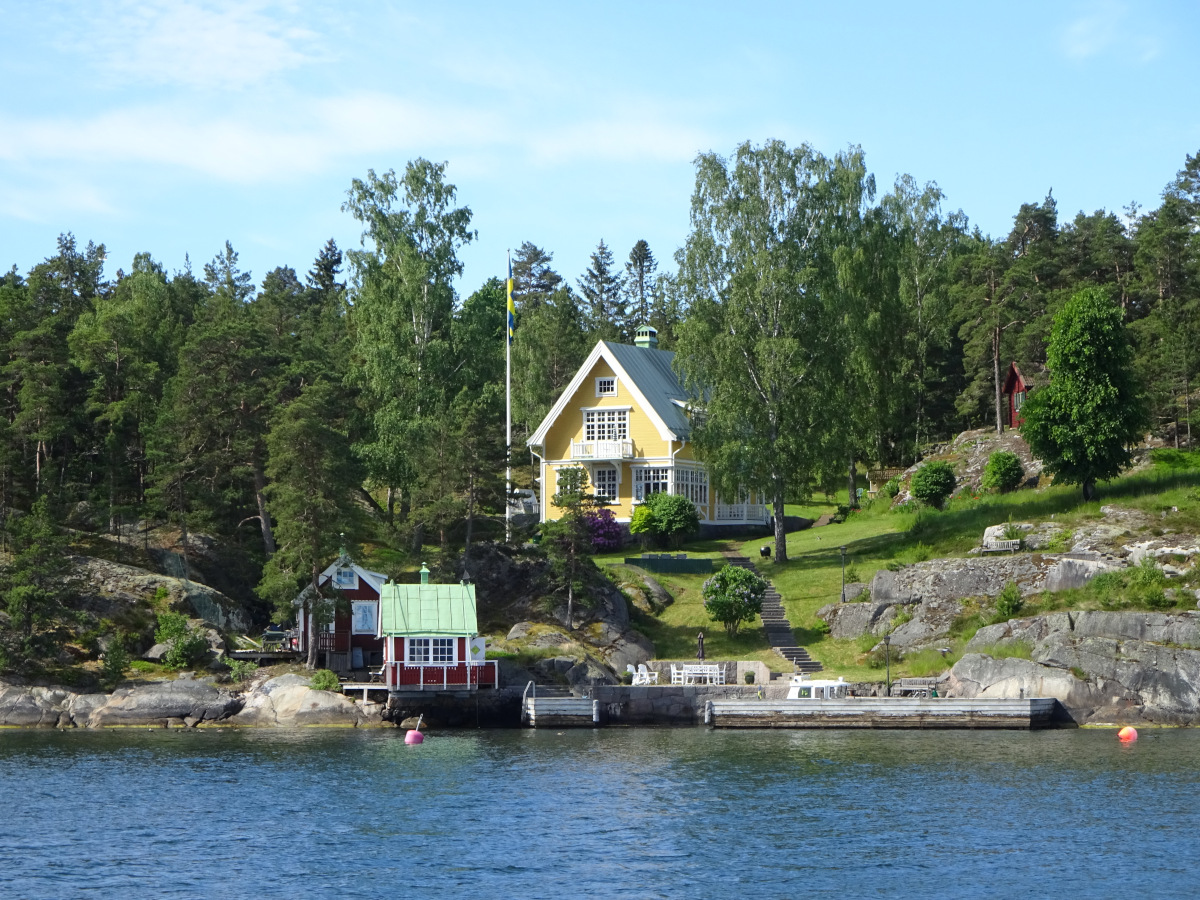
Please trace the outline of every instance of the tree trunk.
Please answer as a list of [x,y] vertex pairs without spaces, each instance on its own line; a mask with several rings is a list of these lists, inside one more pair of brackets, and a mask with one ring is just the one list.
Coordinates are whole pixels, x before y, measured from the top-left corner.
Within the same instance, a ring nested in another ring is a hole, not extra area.
[[266,503],[265,492],[265,477],[260,460],[254,459],[253,468],[255,491],[255,495],[265,551],[268,558],[276,553],[276,546],[272,530],[270,518]]
[[387,490],[386,513],[387,524],[394,529],[395,519],[394,515],[395,509],[395,487],[389,486]]
[[470,554],[473,531],[475,488],[475,475],[473,471],[469,473],[466,522],[463,557],[464,576],[470,581]]
[[777,563],[788,562],[786,542],[785,523],[785,511],[784,500],[785,492],[782,479],[777,479],[775,493],[773,500],[775,543],[775,559]]
[[1001,330],[997,326],[993,331],[993,355],[996,425],[996,434],[1003,435],[1002,410],[1002,390],[1000,378],[1000,346]]
[[857,497],[856,474],[856,464],[852,453],[848,463],[848,505],[850,509],[858,509],[859,505]]
[[1082,489],[1085,502],[1089,502],[1095,499],[1096,493],[1096,484],[1095,479],[1089,477],[1084,479]]
[[318,601],[318,569],[315,562],[312,567],[312,580],[311,587],[313,594],[312,598],[306,606],[307,610],[307,629],[308,649],[306,667],[311,670],[316,668],[317,653],[316,609]]

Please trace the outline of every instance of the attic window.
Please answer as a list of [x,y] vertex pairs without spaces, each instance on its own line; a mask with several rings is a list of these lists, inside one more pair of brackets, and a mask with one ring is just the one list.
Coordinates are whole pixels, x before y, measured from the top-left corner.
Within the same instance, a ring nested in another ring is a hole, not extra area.
[[356,585],[356,576],[354,570],[349,568],[340,568],[335,571],[334,581],[335,587],[353,589]]
[[608,377],[600,377],[596,378],[596,397],[613,397],[617,396],[617,378],[610,376]]

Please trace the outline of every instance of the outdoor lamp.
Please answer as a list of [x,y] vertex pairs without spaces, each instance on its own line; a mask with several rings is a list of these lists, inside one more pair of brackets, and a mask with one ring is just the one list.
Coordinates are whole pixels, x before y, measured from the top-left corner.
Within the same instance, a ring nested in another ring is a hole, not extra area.
[[883,641],[885,648],[885,661],[887,669],[886,680],[887,678],[886,690],[887,696],[890,697],[890,633],[884,636]]

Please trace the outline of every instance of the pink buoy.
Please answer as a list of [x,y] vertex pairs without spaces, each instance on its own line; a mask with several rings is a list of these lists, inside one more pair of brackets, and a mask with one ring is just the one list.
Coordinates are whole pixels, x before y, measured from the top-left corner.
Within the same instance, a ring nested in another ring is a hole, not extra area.
[[415,730],[410,730],[406,733],[405,742],[408,745],[415,745],[423,743],[424,737],[422,733],[414,729]]
[[1136,741],[1138,738],[1138,734],[1135,728],[1131,726],[1125,726],[1119,730],[1117,736],[1120,741],[1124,743],[1130,743]]

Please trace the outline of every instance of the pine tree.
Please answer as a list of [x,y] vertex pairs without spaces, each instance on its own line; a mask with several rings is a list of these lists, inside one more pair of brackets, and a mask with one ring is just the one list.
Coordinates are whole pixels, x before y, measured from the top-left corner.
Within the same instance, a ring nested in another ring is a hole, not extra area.
[[591,256],[591,265],[577,283],[584,300],[589,330],[597,337],[608,340],[619,339],[625,318],[621,298],[623,283],[622,277],[614,271],[614,260],[611,252],[602,239]]
[[60,533],[50,510],[48,498],[44,495],[37,499],[28,515],[10,521],[8,531],[12,555],[11,561],[0,571],[0,590],[8,617],[9,627],[0,646],[0,667],[18,664],[47,655],[57,647],[61,639],[55,627],[63,610],[78,587],[71,577],[72,566],[68,540]]
[[637,328],[651,323],[651,308],[655,293],[655,274],[657,263],[647,242],[643,239],[637,241],[631,250],[625,266],[626,274],[624,284],[627,299],[625,307],[626,320],[623,324],[623,338],[627,341],[633,341]]

